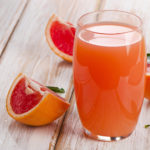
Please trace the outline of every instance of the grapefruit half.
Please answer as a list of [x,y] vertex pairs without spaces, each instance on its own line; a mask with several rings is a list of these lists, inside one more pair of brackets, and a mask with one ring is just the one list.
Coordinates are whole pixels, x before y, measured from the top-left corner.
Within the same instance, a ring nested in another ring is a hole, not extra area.
[[50,17],[50,18],[46,27],[45,32],[46,39],[49,46],[53,52],[65,60],[69,62],[72,62],[73,48],[74,39],[75,35],[75,27],[70,23],[66,22],[58,17],[54,14]]
[[34,126],[38,126],[45,125],[55,120],[63,114],[68,108],[70,104],[67,102],[62,98],[52,91],[39,83],[31,79],[24,75],[25,74],[20,73],[13,82],[7,96],[6,103],[6,108],[9,115],[14,119],[24,124]]

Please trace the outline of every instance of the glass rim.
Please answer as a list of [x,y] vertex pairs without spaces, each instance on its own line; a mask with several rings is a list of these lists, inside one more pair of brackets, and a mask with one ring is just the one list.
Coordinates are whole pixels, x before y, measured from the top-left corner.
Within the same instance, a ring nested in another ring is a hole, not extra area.
[[[135,30],[134,31],[140,31],[141,29],[142,31],[143,22],[141,18],[137,15],[133,13],[127,11],[117,10],[113,10],[109,9],[107,10],[102,10],[94,11],[86,13],[79,17],[78,21],[77,22],[77,26],[82,27],[84,26],[82,22],[82,19],[87,16],[91,14],[99,14],[105,12],[116,12],[125,14],[130,15],[138,19],[139,21],[139,26],[135,25]],[[86,30],[89,32],[91,32],[96,34],[111,35],[125,34],[128,33],[133,32],[133,31],[133,30],[123,32],[113,33],[102,33],[88,30],[89,29],[84,29]]]

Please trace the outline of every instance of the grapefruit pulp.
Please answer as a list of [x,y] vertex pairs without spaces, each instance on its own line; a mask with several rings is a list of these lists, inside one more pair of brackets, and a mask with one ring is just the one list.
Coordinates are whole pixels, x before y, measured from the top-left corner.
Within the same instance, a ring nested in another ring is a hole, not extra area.
[[52,15],[49,20],[45,30],[45,34],[46,38],[47,41],[49,46],[55,53],[56,54],[65,60],[69,62],[72,62],[73,48],[75,33],[75,27],[70,23],[66,22],[63,20],[59,18],[55,15]]
[[17,121],[18,121],[27,125],[36,126],[44,125],[49,123],[53,121],[62,115],[68,108],[70,104],[67,102],[65,102],[65,100],[49,89],[45,87],[39,83],[31,79],[24,75],[25,74],[20,73],[16,78],[12,84],[7,96],[6,103],[6,108],[9,115]]

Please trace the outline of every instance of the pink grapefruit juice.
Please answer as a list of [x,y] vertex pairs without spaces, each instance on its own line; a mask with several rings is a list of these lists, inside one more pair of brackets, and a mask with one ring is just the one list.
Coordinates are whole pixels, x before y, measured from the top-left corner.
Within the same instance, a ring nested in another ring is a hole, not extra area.
[[85,25],[84,27],[80,28],[75,38],[73,67],[74,69],[74,81],[76,100],[80,119],[85,129],[96,135],[109,136],[113,137],[122,136],[126,136],[130,134],[134,129],[137,123],[137,122],[143,101],[144,95],[146,63],[146,57],[145,52],[144,39],[141,33],[135,29],[135,27],[117,23],[104,23]]

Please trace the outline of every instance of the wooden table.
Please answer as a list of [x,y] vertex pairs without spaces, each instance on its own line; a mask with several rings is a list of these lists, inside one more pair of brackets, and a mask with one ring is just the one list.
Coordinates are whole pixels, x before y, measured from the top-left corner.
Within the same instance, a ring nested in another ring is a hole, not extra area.
[[[146,124],[150,124],[150,103],[145,98],[139,121],[136,129],[130,137],[118,142],[110,142],[112,143],[95,141],[86,137],[83,133],[82,127],[77,112],[73,88],[72,69],[72,64],[66,62],[54,54],[49,48],[46,42],[44,34],[45,27],[50,16],[54,13],[67,20],[75,24],[79,16],[86,12],[101,9],[116,9],[125,10],[136,13],[144,20],[144,27],[147,49],[150,49],[150,0],[80,0],[0,0],[0,76],[0,150],[76,150],[150,150],[150,128],[145,130],[144,125]],[[71,103],[71,107],[64,116],[50,124],[42,127],[30,127],[18,123],[8,116],[5,106],[6,96],[10,86],[13,80],[19,72],[22,72],[45,85],[50,85],[62,87],[67,91],[63,96]]]

